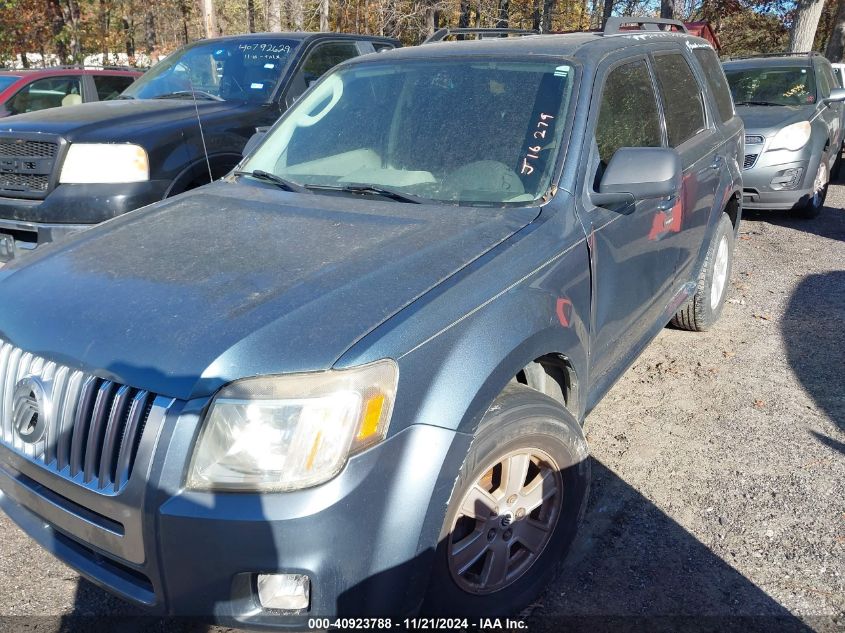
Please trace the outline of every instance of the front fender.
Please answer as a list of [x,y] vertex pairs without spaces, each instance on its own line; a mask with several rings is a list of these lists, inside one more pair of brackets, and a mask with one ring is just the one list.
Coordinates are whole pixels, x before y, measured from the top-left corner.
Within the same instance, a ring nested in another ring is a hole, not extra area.
[[[547,209],[532,223],[364,338],[338,361],[337,366],[350,366],[386,357],[397,358],[400,370],[399,387],[390,433],[397,432],[412,424],[427,424],[471,434],[492,402],[508,382],[529,363],[542,355],[557,354],[566,358],[578,377],[587,377],[590,297],[590,271],[586,238],[571,205],[560,200],[555,209]],[[569,405],[577,419],[584,416],[584,397]],[[558,195],[571,204],[570,196]]]

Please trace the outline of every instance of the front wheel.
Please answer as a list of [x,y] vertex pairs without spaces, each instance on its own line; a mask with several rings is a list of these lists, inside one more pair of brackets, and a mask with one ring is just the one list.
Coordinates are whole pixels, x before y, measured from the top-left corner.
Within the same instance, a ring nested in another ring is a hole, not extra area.
[[720,317],[724,304],[731,273],[734,248],[734,228],[728,216],[723,213],[720,218],[708,249],[693,297],[673,316],[671,323],[676,327],[692,331],[704,331],[710,329]]
[[584,511],[589,483],[589,467],[587,446],[580,426],[566,409],[556,401],[526,386],[513,384],[505,389],[482,420],[453,490],[436,554],[430,584],[422,610],[423,615],[498,616],[516,615],[535,598],[551,579],[571,544]]
[[828,156],[823,155],[820,160],[819,166],[813,184],[813,190],[809,199],[792,211],[797,216],[806,219],[812,219],[817,217],[824,206],[829,185]]

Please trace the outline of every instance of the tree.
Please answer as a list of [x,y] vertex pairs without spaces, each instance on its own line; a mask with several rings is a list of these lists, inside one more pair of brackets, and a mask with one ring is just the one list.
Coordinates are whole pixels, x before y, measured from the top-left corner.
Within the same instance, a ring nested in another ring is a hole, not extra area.
[[320,31],[324,32],[329,31],[329,0],[320,0],[320,20],[319,27]]
[[216,17],[213,0],[201,0],[200,4],[205,37],[210,38],[217,36],[217,30]]
[[824,4],[824,0],[798,0],[790,33],[789,52],[803,52],[812,51],[816,32],[821,14]]
[[660,15],[661,18],[674,19],[676,11],[675,6],[675,0],[661,0],[661,4]]
[[250,33],[256,32],[255,17],[255,11],[254,0],[247,0],[246,6],[247,18],[247,28]]
[[831,62],[840,62],[843,58],[843,49],[845,49],[845,0],[839,0],[835,16],[832,30],[826,46],[825,55]]
[[267,4],[267,12],[268,30],[272,32],[282,32],[282,10],[281,8],[282,0],[269,0]]

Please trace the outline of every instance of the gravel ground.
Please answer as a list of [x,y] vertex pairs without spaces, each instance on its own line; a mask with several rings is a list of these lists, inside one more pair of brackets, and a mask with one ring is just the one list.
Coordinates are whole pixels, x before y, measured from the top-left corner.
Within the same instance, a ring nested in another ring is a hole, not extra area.
[[[666,328],[589,417],[586,426],[594,457],[592,495],[584,525],[561,576],[529,611],[531,630],[726,630],[845,630],[845,285],[845,185],[830,188],[827,207],[816,221],[789,220],[783,213],[748,213],[742,222],[728,304],[717,328],[701,335]],[[101,615],[136,615],[136,610],[94,587],[29,541],[5,516],[0,516],[0,628],[52,631],[89,630]],[[120,630],[142,628],[121,621]]]

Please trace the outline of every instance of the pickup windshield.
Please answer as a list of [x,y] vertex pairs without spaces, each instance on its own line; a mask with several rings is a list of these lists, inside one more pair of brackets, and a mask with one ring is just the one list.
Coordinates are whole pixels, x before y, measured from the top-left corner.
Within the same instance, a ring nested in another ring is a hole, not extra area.
[[736,105],[765,105],[781,106],[813,104],[816,100],[816,87],[812,69],[804,66],[769,66],[765,67],[737,69],[725,68],[725,73]]
[[349,195],[374,194],[396,200],[428,201],[455,204],[492,206],[525,205],[541,197],[548,190],[567,120],[575,74],[573,66],[557,61],[488,61],[463,58],[458,60],[376,61],[345,66],[332,73],[301,99],[241,167],[243,172],[267,172],[320,194]]
[[271,38],[264,40],[251,38],[243,41],[211,41],[188,46],[176,52],[156,65],[122,93],[121,98],[153,99],[158,98],[191,98],[232,101],[266,102],[271,99],[289,58],[300,42],[294,40]]

